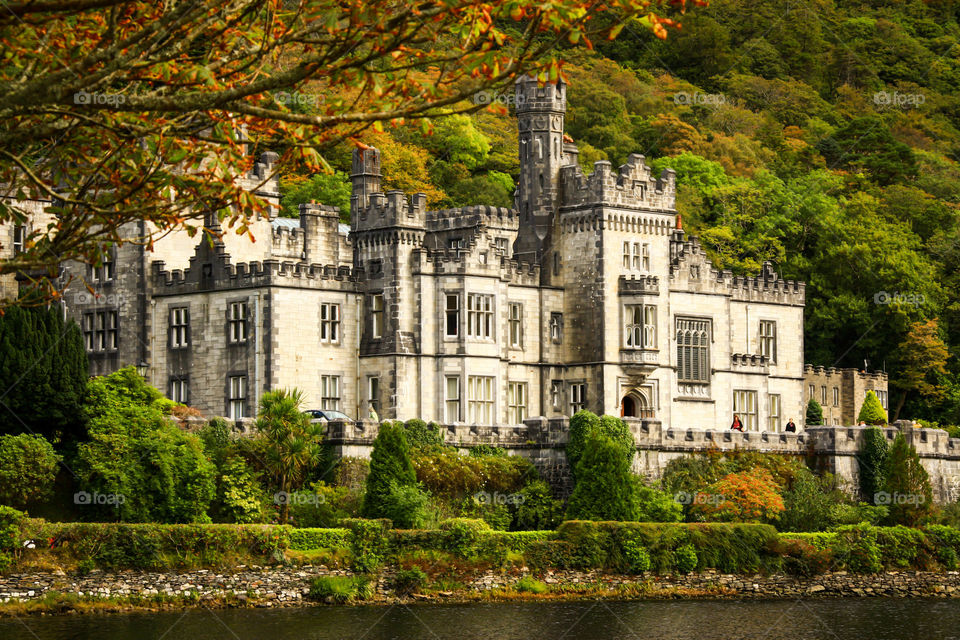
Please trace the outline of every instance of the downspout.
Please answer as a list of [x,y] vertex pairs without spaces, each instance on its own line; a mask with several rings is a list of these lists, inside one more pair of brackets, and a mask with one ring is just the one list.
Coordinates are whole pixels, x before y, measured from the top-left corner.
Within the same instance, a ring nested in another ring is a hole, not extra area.
[[257,333],[254,342],[255,351],[254,366],[254,376],[255,382],[254,401],[252,410],[255,415],[256,409],[259,405],[259,401],[262,389],[261,370],[261,346],[263,338],[263,326],[261,313],[262,293],[258,290],[256,294],[256,300],[254,306],[254,321]]

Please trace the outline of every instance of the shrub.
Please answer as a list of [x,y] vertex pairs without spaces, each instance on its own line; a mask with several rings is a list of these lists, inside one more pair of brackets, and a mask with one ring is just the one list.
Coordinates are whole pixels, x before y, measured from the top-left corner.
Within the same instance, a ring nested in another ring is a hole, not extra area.
[[428,424],[420,419],[410,419],[404,425],[404,431],[408,443],[411,449],[427,449],[436,447],[440,447],[444,444],[440,426],[433,422]]
[[543,594],[549,592],[549,587],[545,583],[535,579],[530,576],[524,576],[514,585],[514,589],[518,592],[522,593]]
[[593,433],[586,441],[582,456],[577,465],[576,484],[567,507],[567,518],[574,519],[601,520],[635,520],[637,516],[637,503],[634,493],[634,485],[630,469],[630,453],[621,443],[601,434]]
[[415,485],[392,485],[381,507],[381,512],[382,517],[389,519],[399,528],[418,528],[423,526],[431,516],[429,495]]
[[869,390],[866,395],[858,416],[858,422],[862,421],[869,425],[883,425],[887,424],[887,415],[873,390]]
[[777,491],[778,487],[768,470],[758,467],[749,471],[738,473],[731,473],[709,487],[709,495],[718,497],[716,501],[707,500],[693,506],[691,511],[703,514],[708,519],[738,522],[757,522],[774,520],[784,509],[783,500]]
[[216,510],[217,520],[238,523],[256,523],[265,521],[267,497],[261,486],[259,474],[250,469],[242,457],[232,456],[223,463],[218,480]]
[[807,405],[805,423],[806,426],[818,426],[823,424],[823,413],[821,405],[814,398],[810,398]]
[[376,570],[387,557],[390,542],[388,534],[391,524],[389,520],[383,519],[370,520],[360,519],[346,519],[341,524],[351,532],[348,538],[351,553],[353,570],[362,573],[368,573]]
[[642,545],[642,541],[638,535],[626,535],[621,543],[622,549],[624,557],[627,562],[630,572],[634,573],[638,573],[646,571],[650,569],[651,563],[650,555],[646,548]]
[[518,492],[519,498],[516,507],[512,526],[516,530],[544,530],[553,529],[562,521],[563,511],[563,506],[561,502],[553,498],[552,491],[549,485],[543,480],[534,480]]
[[780,513],[776,523],[779,529],[787,531],[819,531],[827,529],[832,523],[832,515],[834,506],[843,499],[842,493],[835,488],[833,476],[820,478],[804,467],[795,476],[791,484],[783,493],[784,510]]
[[370,470],[370,461],[364,458],[345,456],[338,460],[333,471],[333,480],[332,485],[340,487],[344,487],[360,494],[364,491],[366,483]]
[[370,472],[366,481],[366,491],[362,511],[363,515],[369,518],[385,517],[388,511],[395,508],[395,499],[393,495],[399,487],[416,485],[416,474],[410,458],[410,454],[403,428],[397,423],[385,422],[380,425],[379,434],[374,441],[370,464]]
[[830,568],[833,556],[831,551],[827,549],[819,549],[809,542],[801,539],[783,539],[778,551],[783,555],[783,567],[786,572],[798,576],[809,577],[823,573]]
[[637,520],[644,522],[678,522],[683,520],[683,506],[674,499],[673,495],[645,485],[639,477],[633,475],[635,508]]
[[459,501],[482,492],[508,494],[516,493],[524,487],[525,483],[537,479],[536,469],[529,460],[519,456],[483,455],[474,454],[477,448],[472,449],[470,455],[464,455],[451,448],[415,452],[412,459],[417,479],[431,495],[444,499]]
[[293,524],[299,527],[336,527],[343,519],[359,517],[362,498],[358,492],[346,487],[338,487],[327,486],[323,481],[312,484],[309,492],[305,491],[290,495],[290,511]]
[[498,504],[494,502],[471,497],[462,501],[459,506],[457,517],[474,518],[482,519],[493,529],[503,531],[509,529],[513,518],[510,507],[505,504]]
[[688,573],[696,569],[698,562],[697,554],[695,549],[691,544],[687,544],[680,547],[674,551],[674,560],[677,571],[684,573]]
[[483,532],[490,531],[490,527],[481,519],[454,518],[442,522],[439,527],[444,534],[444,549],[462,558],[476,557]]
[[868,525],[860,525],[837,527],[837,539],[834,551],[840,565],[844,566],[851,571],[861,573],[876,573],[883,570],[883,561],[881,551],[877,541],[877,529]]
[[22,508],[31,503],[42,501],[52,496],[52,489],[61,457],[55,453],[52,445],[40,435],[21,434],[17,435],[0,435],[0,504]]
[[230,444],[230,428],[225,419],[221,417],[213,417],[205,425],[198,430],[197,434],[203,444],[204,450],[210,459],[219,467],[222,463],[223,459]]
[[507,457],[508,455],[506,449],[485,444],[480,444],[469,449],[468,455],[472,457],[483,457],[487,456],[502,457]]
[[311,600],[324,601],[338,604],[367,599],[373,595],[369,580],[361,576],[320,576],[312,580],[308,596]]
[[886,506],[875,506],[862,502],[855,505],[842,503],[831,506],[830,517],[831,526],[850,525],[864,523],[874,525],[878,524],[887,518],[889,511]]
[[11,507],[0,505],[0,573],[8,570],[12,564],[16,553],[20,548],[21,527],[24,521],[25,514]]
[[396,572],[393,582],[394,589],[398,595],[406,595],[417,592],[427,583],[428,577],[424,571],[418,567],[412,567],[409,569],[402,569]]
[[574,546],[568,542],[559,540],[544,540],[530,543],[524,551],[524,560],[528,567],[535,570],[560,569],[569,568]]
[[875,427],[864,430],[863,439],[857,457],[861,494],[864,499],[873,504],[876,496],[883,488],[884,464],[889,451],[886,438],[882,429]]
[[923,518],[929,514],[933,506],[932,490],[928,476],[914,447],[908,444],[902,433],[897,435],[894,443],[884,461],[884,499],[889,505],[889,515],[887,521],[893,524],[902,524],[915,527]]

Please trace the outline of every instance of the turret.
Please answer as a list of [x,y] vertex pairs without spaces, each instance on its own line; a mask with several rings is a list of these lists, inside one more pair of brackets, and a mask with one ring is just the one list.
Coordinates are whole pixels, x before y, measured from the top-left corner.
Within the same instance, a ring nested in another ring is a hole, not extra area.
[[379,193],[381,176],[380,169],[380,151],[372,146],[360,149],[354,149],[352,156],[352,165],[351,178],[352,186],[351,209],[352,214],[356,215],[359,210],[367,208],[369,204],[371,194]]
[[560,168],[566,163],[563,131],[566,106],[566,86],[562,81],[541,86],[535,78],[525,75],[516,81],[516,108],[518,121],[520,173],[515,203],[520,214],[520,229],[514,253],[524,260],[538,260],[542,255],[547,234],[559,205],[559,190]]

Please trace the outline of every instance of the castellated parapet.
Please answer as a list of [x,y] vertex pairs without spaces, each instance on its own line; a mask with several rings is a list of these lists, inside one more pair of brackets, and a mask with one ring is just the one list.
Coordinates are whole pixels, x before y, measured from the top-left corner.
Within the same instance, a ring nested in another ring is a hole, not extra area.
[[152,262],[153,295],[157,297],[198,293],[206,291],[268,287],[287,287],[350,291],[358,291],[365,278],[364,270],[342,265],[329,265],[273,260],[264,260],[237,264],[223,263],[206,275],[202,266],[199,270],[194,267],[184,270],[167,270],[163,261]]
[[665,169],[657,178],[645,163],[645,156],[631,153],[626,164],[622,165],[617,173],[613,172],[611,162],[599,161],[594,164],[594,172],[588,176],[584,175],[579,165],[564,166],[561,170],[561,211],[573,208],[601,205],[627,209],[647,210],[675,214],[676,178],[673,169]]
[[391,190],[386,193],[378,192],[370,194],[367,206],[362,206],[362,198],[358,194],[353,194],[351,207],[352,213],[351,223],[353,232],[361,232],[396,227],[424,229],[426,210],[426,195],[422,193],[413,194],[409,196],[398,190]]
[[428,231],[440,231],[484,226],[491,228],[517,230],[519,226],[519,218],[517,212],[510,208],[478,205],[459,208],[445,209],[427,212],[426,217],[426,227]]
[[535,287],[540,286],[540,268],[537,264],[501,256],[488,256],[485,261],[481,258],[474,245],[468,245],[461,249],[434,250],[424,249],[417,249],[413,251],[414,274],[428,274],[433,276],[454,275],[488,275],[497,277],[502,281],[513,285]]
[[715,269],[703,250],[697,236],[687,237],[682,230],[676,229],[673,233],[670,244],[670,287],[675,289],[692,287],[702,291],[727,295],[736,300],[748,302],[774,302],[780,304],[803,306],[805,302],[805,283],[801,281],[787,280],[781,279],[770,262],[764,262],[761,273],[756,276],[734,275],[732,271]]

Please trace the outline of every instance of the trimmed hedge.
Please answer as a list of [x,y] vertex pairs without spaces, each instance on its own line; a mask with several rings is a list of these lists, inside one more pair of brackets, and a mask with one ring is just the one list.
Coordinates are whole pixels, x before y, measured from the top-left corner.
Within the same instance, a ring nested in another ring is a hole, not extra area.
[[344,548],[349,545],[350,530],[345,528],[299,528],[290,530],[289,539],[289,549],[300,551],[319,549],[329,549]]
[[284,550],[289,547],[290,526],[214,524],[176,524],[172,525],[111,523],[52,523],[34,519],[25,520],[20,532],[22,538],[34,540],[38,550],[46,547],[52,551],[72,558],[84,569],[100,568],[106,570],[188,568],[228,564],[233,561],[253,558],[263,562],[280,561]]
[[754,524],[697,523],[652,523],[567,521],[557,529],[558,541],[538,543],[528,547],[527,560],[535,566],[546,567],[545,562],[564,562],[555,566],[586,569],[601,568],[624,573],[638,570],[637,557],[642,555],[638,549],[644,549],[649,559],[649,569],[660,573],[710,568],[729,573],[774,571],[780,568],[780,556],[776,549],[777,533],[773,526]]
[[[939,525],[922,528],[877,527],[866,524],[839,527],[828,533],[778,533],[770,525],[711,523],[656,523],[567,521],[555,531],[506,532],[493,530],[482,520],[460,518],[444,521],[437,530],[393,530],[389,520],[344,519],[342,528],[292,528],[288,526],[207,524],[174,525],[105,523],[54,523],[20,517],[19,512],[0,509],[0,555],[0,571],[36,555],[49,554],[65,566],[74,562],[81,571],[95,568],[161,570],[252,563],[282,562],[284,550],[347,549],[352,569],[361,573],[373,572],[407,551],[437,551],[502,567],[513,554],[522,553],[524,562],[532,569],[599,569],[621,573],[652,571],[660,573],[715,569],[724,573],[785,572],[812,576],[832,569],[869,573],[891,569],[954,570],[960,567],[960,529]],[[23,543],[32,539],[35,549]]]

